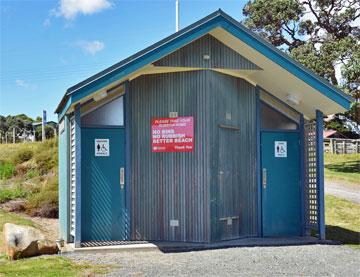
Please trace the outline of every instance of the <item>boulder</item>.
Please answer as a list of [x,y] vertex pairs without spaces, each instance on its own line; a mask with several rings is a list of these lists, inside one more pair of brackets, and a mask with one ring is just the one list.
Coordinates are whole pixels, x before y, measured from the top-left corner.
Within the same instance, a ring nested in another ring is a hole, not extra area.
[[9,223],[5,223],[3,232],[4,238],[4,247],[6,255],[11,259],[16,259],[34,256],[45,254],[54,254],[58,252],[58,249],[56,243],[49,240],[46,237],[41,231],[33,227],[29,226],[23,226]]

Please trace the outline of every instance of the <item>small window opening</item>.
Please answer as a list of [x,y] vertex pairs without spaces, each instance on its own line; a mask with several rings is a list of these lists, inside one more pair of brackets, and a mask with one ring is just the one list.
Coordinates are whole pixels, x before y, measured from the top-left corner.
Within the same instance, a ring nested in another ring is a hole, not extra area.
[[292,120],[280,112],[276,110],[268,105],[262,102],[261,102],[260,106],[261,118],[261,129],[270,129],[291,130],[296,130],[298,129],[298,125]]
[[123,97],[119,97],[117,98],[87,114],[82,117],[81,122],[82,126],[86,127],[87,126],[124,126],[124,116],[123,101]]

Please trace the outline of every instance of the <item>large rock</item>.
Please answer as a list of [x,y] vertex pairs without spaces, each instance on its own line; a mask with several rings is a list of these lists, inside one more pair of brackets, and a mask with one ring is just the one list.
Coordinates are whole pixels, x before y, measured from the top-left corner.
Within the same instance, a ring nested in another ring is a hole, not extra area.
[[3,231],[4,237],[4,246],[6,255],[11,259],[16,259],[34,256],[45,254],[54,254],[58,252],[58,249],[56,243],[49,240],[46,237],[41,231],[33,227],[27,226],[22,226],[9,223],[5,223]]

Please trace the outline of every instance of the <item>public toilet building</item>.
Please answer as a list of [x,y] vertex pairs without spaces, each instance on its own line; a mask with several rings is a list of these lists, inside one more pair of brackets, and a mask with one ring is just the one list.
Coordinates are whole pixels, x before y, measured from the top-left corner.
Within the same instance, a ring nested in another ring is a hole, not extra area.
[[351,99],[326,81],[302,66],[220,10],[68,89],[56,111],[59,117],[60,235],[67,242],[74,242],[77,248],[89,242],[149,241],[186,242],[210,242],[252,237],[280,237],[305,236],[314,233],[324,240],[324,194],[323,171],[323,116],[349,110]]

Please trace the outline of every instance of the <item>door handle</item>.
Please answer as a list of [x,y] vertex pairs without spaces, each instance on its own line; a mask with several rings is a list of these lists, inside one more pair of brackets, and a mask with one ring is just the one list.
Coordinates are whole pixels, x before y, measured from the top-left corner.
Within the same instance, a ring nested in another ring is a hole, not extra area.
[[123,189],[124,189],[125,181],[125,171],[124,167],[121,167],[120,170],[120,188]]
[[263,188],[266,189],[267,181],[267,172],[266,168],[263,168],[262,171],[262,178]]

